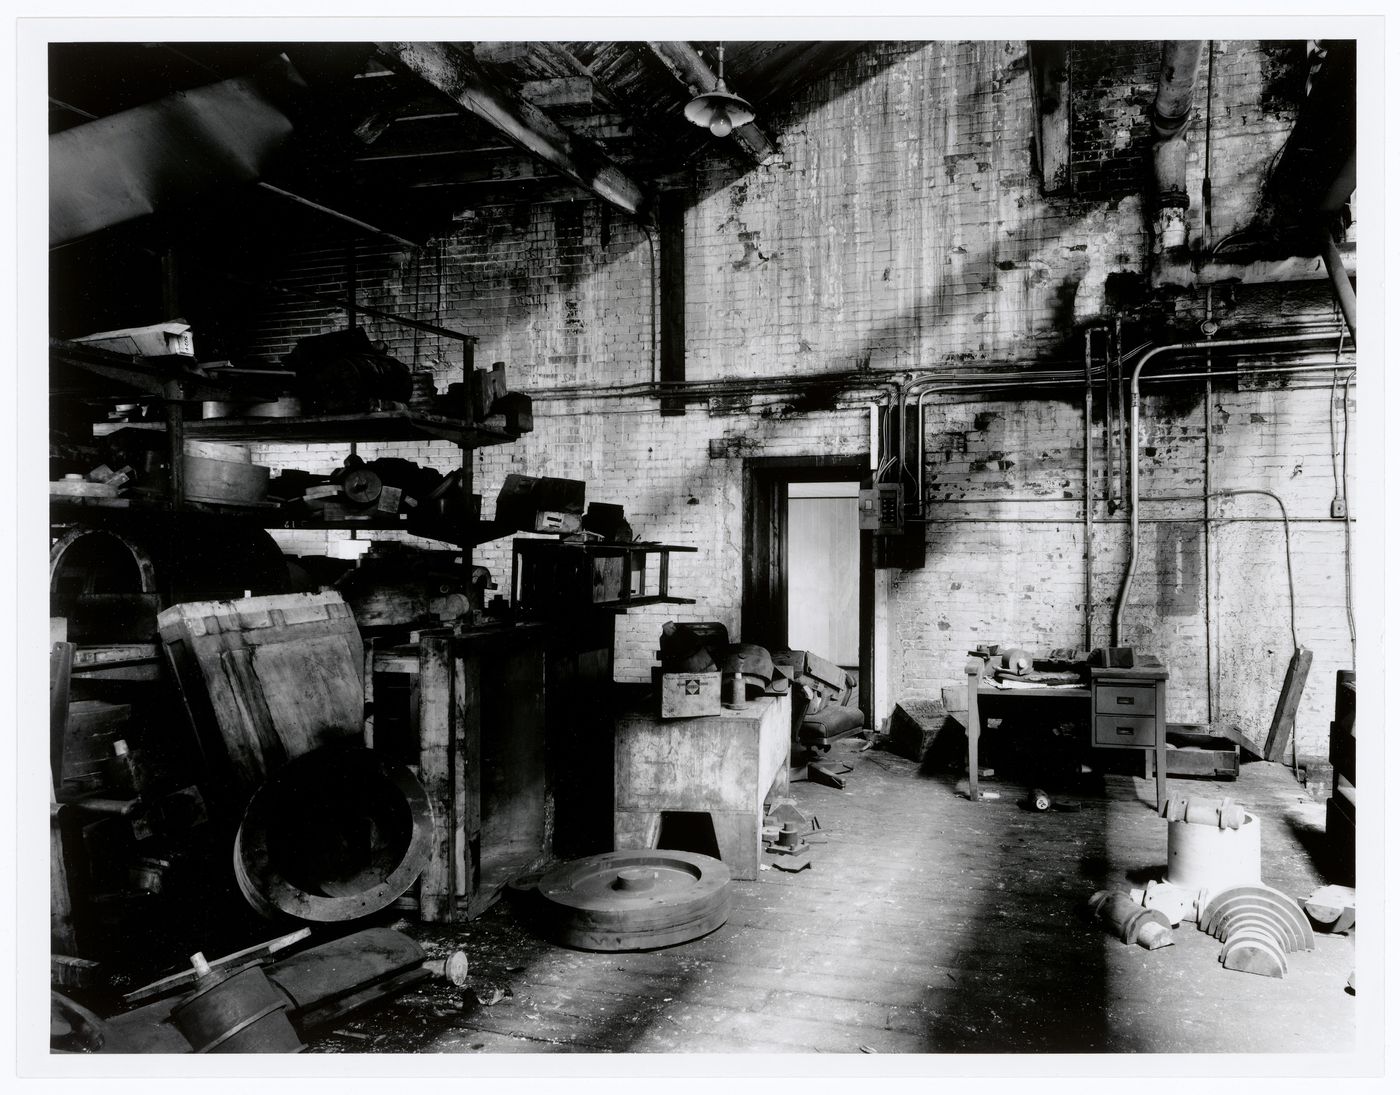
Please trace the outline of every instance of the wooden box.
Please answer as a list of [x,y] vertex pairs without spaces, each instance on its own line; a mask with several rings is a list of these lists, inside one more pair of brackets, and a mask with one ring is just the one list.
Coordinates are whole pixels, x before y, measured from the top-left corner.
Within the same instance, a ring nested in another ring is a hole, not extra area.
[[1195,776],[1221,780],[1233,780],[1238,776],[1240,765],[1238,744],[1230,738],[1169,723],[1167,737],[1169,748],[1167,754],[1167,772],[1169,776]]
[[715,715],[721,713],[721,673],[717,671],[693,673],[661,673],[661,697],[660,714],[662,718],[676,718]]

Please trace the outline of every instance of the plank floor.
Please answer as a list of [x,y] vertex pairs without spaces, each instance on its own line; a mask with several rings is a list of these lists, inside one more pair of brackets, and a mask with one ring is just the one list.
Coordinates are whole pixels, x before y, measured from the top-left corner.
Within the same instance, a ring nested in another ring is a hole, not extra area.
[[[1143,883],[1166,869],[1166,828],[1153,809],[1154,786],[1145,779],[1112,775],[1079,812],[1033,814],[1016,807],[1020,789],[1002,786],[1002,800],[973,804],[955,794],[951,777],[929,776],[890,752],[832,752],[853,766],[845,791],[807,783],[792,785],[799,807],[819,820],[828,842],[813,846],[811,868],[792,874],[770,869],[754,882],[735,882],[733,913],[725,925],[702,940],[650,953],[590,954],[549,945],[524,931],[504,901],[467,925],[406,927],[435,956],[460,947],[469,955],[472,983],[459,990],[439,980],[328,1033],[309,1047],[314,1052],[517,1053],[563,1052],[876,1053],[1223,1053],[1351,1052],[1357,1001],[1344,987],[1354,966],[1352,937],[1318,935],[1315,951],[1292,955],[1283,981],[1224,970],[1217,962],[1219,943],[1187,923],[1174,932],[1175,945],[1153,952],[1122,944],[1078,912],[1094,889]],[[1261,818],[1264,881],[1296,897],[1326,882],[1311,854],[1321,845],[1324,807],[1307,796],[1281,765],[1247,764],[1233,785],[1172,779],[1170,786],[1195,794],[1229,795]]]

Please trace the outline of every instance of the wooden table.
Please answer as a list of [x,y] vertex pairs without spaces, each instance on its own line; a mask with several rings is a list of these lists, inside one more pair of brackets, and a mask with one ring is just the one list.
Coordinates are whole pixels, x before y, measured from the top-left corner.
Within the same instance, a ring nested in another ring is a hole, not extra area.
[[1091,668],[1090,687],[1033,686],[1000,688],[984,682],[985,660],[975,656],[966,663],[968,699],[967,739],[968,743],[969,797],[979,802],[978,775],[978,745],[983,717],[996,716],[999,711],[1065,703],[1074,714],[1089,717],[1092,744],[1097,748],[1131,748],[1145,750],[1154,763],[1158,809],[1166,798],[1166,724],[1165,699],[1168,671],[1153,655],[1138,655],[1134,667]]
[[735,879],[757,879],[760,859],[764,800],[771,787],[786,790],[791,733],[790,698],[786,695],[757,697],[744,710],[724,710],[719,715],[664,720],[652,714],[625,714],[617,719],[614,752],[614,848],[656,848],[664,812],[704,812],[711,818],[719,854]]

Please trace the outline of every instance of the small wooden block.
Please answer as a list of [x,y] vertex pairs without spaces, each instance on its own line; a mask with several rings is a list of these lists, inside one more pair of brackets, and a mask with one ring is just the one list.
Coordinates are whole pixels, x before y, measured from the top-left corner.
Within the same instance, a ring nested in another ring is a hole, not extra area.
[[51,954],[51,982],[56,986],[68,988],[90,988],[99,986],[106,981],[100,963],[86,959],[60,954]]

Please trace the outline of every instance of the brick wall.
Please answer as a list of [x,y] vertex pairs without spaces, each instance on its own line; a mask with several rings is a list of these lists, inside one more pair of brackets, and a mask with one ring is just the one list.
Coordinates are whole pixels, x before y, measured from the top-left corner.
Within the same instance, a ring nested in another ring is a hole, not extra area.
[[[691,173],[695,200],[686,217],[686,370],[691,379],[795,377],[838,370],[1003,370],[1018,363],[1083,368],[1082,326],[1108,319],[1107,278],[1142,271],[1146,242],[1141,191],[1044,200],[1030,161],[1031,105],[1023,42],[881,43],[815,84],[785,111],[764,118],[783,159],[743,173],[721,157],[700,159]],[[412,255],[368,251],[358,260],[364,300],[478,335],[477,362],[508,361],[514,385],[536,392],[536,431],[516,444],[475,453],[476,482],[489,517],[500,480],[510,471],[587,479],[590,499],[623,503],[638,534],[699,548],[674,560],[672,587],[698,604],[635,611],[620,622],[616,671],[624,680],[645,677],[665,618],[719,619],[737,630],[742,585],[742,457],[863,453],[868,449],[867,393],[852,393],[832,408],[774,392],[690,405],[684,418],[660,418],[653,399],[635,395],[562,396],[561,387],[644,383],[653,376],[653,249],[643,229],[583,198],[575,202],[492,207],[467,214],[458,231]],[[897,697],[956,684],[970,643],[1016,641],[1039,649],[1084,641],[1083,389],[1067,388],[1063,398],[939,396],[927,407],[925,473],[931,496],[927,568],[880,577],[877,720]],[[1334,668],[1351,663],[1343,598],[1342,525],[1326,518],[1333,488],[1328,391],[1300,378],[1284,386],[1216,390],[1207,408],[1196,389],[1144,387],[1143,486],[1148,495],[1200,495],[1208,443],[1215,487],[1266,487],[1285,497],[1293,527],[1299,639],[1317,655],[1299,719],[1300,752],[1324,754]],[[1262,738],[1291,648],[1280,524],[1212,520],[1208,553],[1200,502],[1144,502],[1138,576],[1125,612],[1123,641],[1158,650],[1172,667],[1169,718],[1204,721],[1209,690],[1216,715]],[[1211,159],[1217,235],[1247,224],[1264,170],[1291,123],[1276,46],[1217,42]],[[1105,643],[1126,558],[1125,511],[1107,506],[1102,410],[1095,420],[1094,642]],[[1281,292],[1289,321],[1331,320],[1326,291],[1314,286],[1220,295],[1217,315],[1269,314]],[[272,307],[256,321],[248,349],[275,357],[299,334],[344,322],[330,312]],[[370,320],[401,358],[432,365],[442,386],[461,371],[450,344]],[[343,447],[261,447],[262,462],[324,471],[343,456]],[[341,249],[306,256],[296,274],[325,292],[336,292]],[[459,459],[451,445],[361,446],[448,467]],[[1267,498],[1219,501],[1218,516],[1276,518]],[[1099,95],[1136,126],[1144,106],[1110,82]],[[508,540],[478,550],[504,587],[509,577]],[[325,533],[281,533],[290,551],[324,550]],[[1204,302],[1188,295],[1175,305],[1188,336]],[[1128,51],[1155,60],[1157,44]],[[1187,185],[1199,188],[1199,155]],[[1187,138],[1201,151],[1200,125]]]

